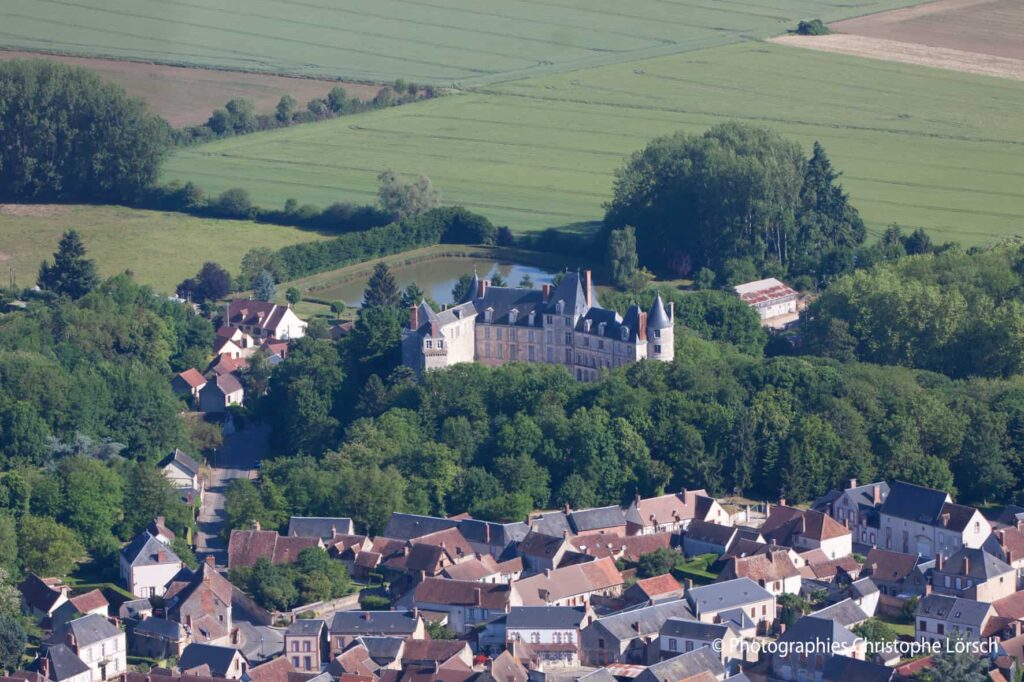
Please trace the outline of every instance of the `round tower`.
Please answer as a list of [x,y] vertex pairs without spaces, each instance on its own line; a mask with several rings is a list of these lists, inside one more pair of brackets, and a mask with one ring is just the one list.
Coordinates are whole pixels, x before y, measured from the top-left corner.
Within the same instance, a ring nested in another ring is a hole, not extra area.
[[648,359],[670,362],[674,359],[674,307],[671,302],[667,313],[660,294],[658,294],[648,316],[647,325]]

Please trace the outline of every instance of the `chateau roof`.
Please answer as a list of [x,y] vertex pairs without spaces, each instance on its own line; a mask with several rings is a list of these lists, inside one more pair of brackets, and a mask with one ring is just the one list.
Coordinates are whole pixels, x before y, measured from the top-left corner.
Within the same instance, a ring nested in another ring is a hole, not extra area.
[[948,498],[947,494],[941,491],[900,481],[894,481],[890,488],[890,493],[881,507],[880,512],[887,515],[930,525],[935,525],[939,519]]
[[648,318],[648,328],[653,329],[662,329],[672,327],[672,322],[669,318],[665,309],[660,293],[657,293],[655,300]]

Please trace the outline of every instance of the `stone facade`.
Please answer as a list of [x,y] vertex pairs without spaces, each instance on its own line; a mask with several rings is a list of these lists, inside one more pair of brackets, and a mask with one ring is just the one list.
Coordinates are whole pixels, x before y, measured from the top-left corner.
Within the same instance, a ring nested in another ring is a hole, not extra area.
[[513,361],[550,363],[566,366],[578,381],[596,380],[601,371],[647,359],[670,361],[674,358],[674,316],[671,303],[667,311],[659,295],[649,313],[634,305],[623,316],[600,307],[594,295],[590,271],[567,273],[557,286],[546,284],[539,290],[490,286],[490,282],[474,277],[469,291],[462,301],[437,313],[424,302],[410,308],[409,323],[402,342],[403,363],[419,372],[470,361],[497,367]]

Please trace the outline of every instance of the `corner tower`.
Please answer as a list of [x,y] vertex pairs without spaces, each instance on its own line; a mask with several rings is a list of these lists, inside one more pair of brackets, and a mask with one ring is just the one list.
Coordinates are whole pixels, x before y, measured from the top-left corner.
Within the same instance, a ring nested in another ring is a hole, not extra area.
[[667,313],[660,294],[658,294],[648,316],[647,325],[648,359],[670,362],[674,359],[674,306],[671,302]]

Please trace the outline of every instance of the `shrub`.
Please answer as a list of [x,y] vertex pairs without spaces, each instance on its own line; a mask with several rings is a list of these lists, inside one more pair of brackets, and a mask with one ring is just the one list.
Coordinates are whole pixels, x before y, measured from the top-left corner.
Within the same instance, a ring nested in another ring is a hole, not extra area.
[[831,34],[833,32],[819,19],[813,19],[808,21],[800,21],[796,30],[796,34],[803,35],[814,36]]

